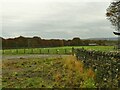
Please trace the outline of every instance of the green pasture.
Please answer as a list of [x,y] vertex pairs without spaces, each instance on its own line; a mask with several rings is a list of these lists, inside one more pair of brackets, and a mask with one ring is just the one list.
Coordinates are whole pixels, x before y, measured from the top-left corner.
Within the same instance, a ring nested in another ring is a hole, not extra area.
[[2,50],[2,53],[5,54],[70,54],[72,51],[72,49],[68,48],[31,48],[29,49],[12,49]]
[[115,51],[114,46],[68,46],[64,47],[58,47],[44,48],[31,48],[27,49],[29,48],[19,49],[9,49],[1,50],[0,52],[2,52],[2,54],[71,54],[72,52],[72,48],[76,49],[79,48],[83,48],[89,50],[94,50],[105,51],[109,51],[107,52],[111,51]]

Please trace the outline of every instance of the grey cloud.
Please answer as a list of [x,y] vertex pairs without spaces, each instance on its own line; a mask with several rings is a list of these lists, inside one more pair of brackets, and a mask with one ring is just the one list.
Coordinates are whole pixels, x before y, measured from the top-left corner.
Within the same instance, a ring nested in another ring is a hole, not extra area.
[[[28,36],[32,36],[37,35],[44,38],[63,38],[67,39],[68,38],[72,38],[76,36],[79,36],[80,38],[97,37],[113,37],[112,32],[113,30],[110,25],[106,19],[105,15],[105,11],[108,4],[109,3],[95,2],[83,3],[79,2],[77,3],[63,2],[59,3],[56,2],[52,3],[44,3],[45,5],[40,4],[43,6],[38,6],[39,4],[37,4],[32,10],[25,13],[18,15],[16,11],[16,15],[11,14],[11,15],[7,14],[4,16],[3,27],[3,37],[8,37],[13,36],[11,37],[22,35]],[[13,7],[12,10],[14,10]],[[19,7],[18,11],[20,9]]]

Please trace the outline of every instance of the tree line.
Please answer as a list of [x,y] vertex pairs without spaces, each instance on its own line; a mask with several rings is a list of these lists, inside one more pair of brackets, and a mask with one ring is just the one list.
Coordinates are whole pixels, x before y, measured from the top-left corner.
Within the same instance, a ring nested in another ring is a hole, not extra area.
[[27,37],[19,36],[20,37],[13,38],[9,38],[7,39],[1,38],[2,40],[2,48],[5,49],[20,48],[41,48],[50,47],[54,47],[69,46],[87,46],[91,44],[100,45],[110,45],[110,41],[104,40],[85,40],[81,39],[78,37],[73,38],[72,40],[58,39],[48,39],[50,40],[46,39],[42,39],[39,37],[35,36],[30,38],[31,37]]

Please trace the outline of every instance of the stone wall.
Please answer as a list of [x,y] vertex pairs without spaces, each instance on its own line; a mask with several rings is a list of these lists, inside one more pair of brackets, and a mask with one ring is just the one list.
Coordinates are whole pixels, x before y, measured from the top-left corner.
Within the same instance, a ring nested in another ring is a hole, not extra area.
[[75,52],[77,59],[80,60],[84,63],[84,67],[87,68],[91,68],[95,71],[96,75],[95,79],[96,85],[99,88],[116,88],[120,87],[120,52],[106,52],[98,51],[90,50],[86,50],[83,48],[81,49],[76,49]]

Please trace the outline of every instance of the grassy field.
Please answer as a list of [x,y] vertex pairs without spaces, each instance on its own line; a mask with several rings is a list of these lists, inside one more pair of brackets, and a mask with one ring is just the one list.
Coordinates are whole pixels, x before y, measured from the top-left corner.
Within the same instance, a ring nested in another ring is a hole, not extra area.
[[72,88],[78,87],[85,88],[95,88],[95,81],[94,83],[95,74],[92,70],[91,68],[85,69],[83,63],[79,61],[77,61],[75,57],[71,56],[62,57],[60,56],[58,57],[40,58],[29,59],[19,58],[21,59],[9,60],[3,60],[2,69],[2,84],[3,88],[47,88],[61,88],[65,87]]
[[[37,48],[23,49],[12,49],[2,50],[1,52],[4,54],[71,54],[72,52],[72,46],[68,46],[66,47],[60,47],[46,48]],[[73,46],[75,49],[78,48],[82,48],[95,50],[104,51],[109,51],[107,52],[111,51],[114,51],[115,50],[113,46]]]

